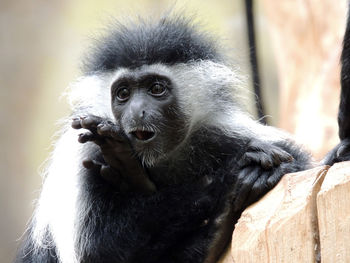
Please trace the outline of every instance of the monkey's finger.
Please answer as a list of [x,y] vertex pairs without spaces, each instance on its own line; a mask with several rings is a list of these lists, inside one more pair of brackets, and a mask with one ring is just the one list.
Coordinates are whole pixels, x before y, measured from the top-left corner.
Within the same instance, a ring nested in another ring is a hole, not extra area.
[[282,163],[281,166],[278,167],[273,170],[273,173],[268,175],[267,180],[267,185],[271,188],[275,186],[280,180],[287,171],[284,169],[282,169],[284,165]]
[[259,153],[257,158],[260,160],[260,164],[263,169],[268,170],[272,169],[274,164],[273,160],[267,153],[263,152],[264,153]]
[[76,117],[77,118],[73,118],[72,120],[71,127],[75,129],[80,129],[82,128],[81,123],[81,119]]
[[92,169],[94,166],[94,164],[92,160],[83,160],[82,165],[87,169]]
[[238,163],[239,166],[243,168],[244,167],[248,166],[249,165],[253,162],[254,158],[254,156],[252,152],[245,152],[241,158]]
[[248,196],[247,199],[244,204],[245,207],[257,201],[261,196],[267,192],[270,188],[267,184],[267,179],[270,173],[271,172],[263,172],[257,179],[254,183]]
[[235,186],[236,188],[234,189],[239,189],[236,187],[240,187],[240,186],[244,180],[256,167],[257,166],[247,166],[249,167],[245,167],[238,170],[236,177],[236,179],[237,177]]
[[262,151],[258,151],[260,152],[246,152],[243,156],[239,163],[240,166],[243,167],[248,166],[254,164],[260,164],[262,167],[263,168],[267,170],[272,168],[273,166],[273,162],[269,155]]
[[90,130],[91,132],[96,133],[97,131],[97,126],[104,121],[104,119],[100,117],[92,115],[87,115],[89,116],[83,117],[81,119],[81,126],[86,129]]
[[97,131],[100,135],[107,136],[111,136],[118,132],[114,131],[116,130],[116,126],[115,125],[108,122],[104,123],[102,123],[97,126]]
[[96,135],[89,131],[87,131],[87,132],[79,134],[78,137],[78,141],[81,143],[85,143],[89,141],[93,141],[96,137]]
[[238,177],[239,177],[237,181],[233,191],[235,199],[233,202],[233,206],[235,212],[241,210],[244,203],[254,183],[260,175],[262,171],[260,168],[252,167],[247,167],[241,171]]
[[97,168],[101,168],[102,164],[101,163],[94,160],[88,159],[84,160],[83,160],[82,164],[85,168],[91,170],[89,169]]
[[97,126],[97,132],[100,136],[112,138],[114,140],[122,142],[125,142],[126,140],[120,131],[119,127],[116,125],[112,123],[106,122],[108,123],[102,123]]
[[91,132],[92,131],[87,131],[87,132],[79,134],[78,137],[78,141],[81,143],[85,143],[89,141],[92,141],[99,145],[102,143],[102,138],[100,138],[100,136]]
[[78,141],[81,143],[85,143],[90,141],[95,143],[100,146],[104,145],[105,141],[102,137],[97,134],[92,133],[91,131],[87,131],[87,132],[79,134],[78,137]]
[[281,149],[272,149],[271,152],[271,154],[274,166],[278,166],[279,165],[283,162],[292,162],[294,159],[292,155],[291,155],[287,152]]

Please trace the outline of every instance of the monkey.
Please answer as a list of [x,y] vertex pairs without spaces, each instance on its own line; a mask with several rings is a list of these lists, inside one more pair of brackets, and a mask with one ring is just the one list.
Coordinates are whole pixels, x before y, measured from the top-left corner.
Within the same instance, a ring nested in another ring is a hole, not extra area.
[[227,57],[217,44],[217,40],[201,29],[189,19],[173,15],[154,20],[142,20],[134,23],[113,25],[110,32],[99,40],[86,58],[82,76],[72,85],[68,98],[72,108],[72,113],[65,122],[48,164],[41,194],[32,219],[25,234],[15,262],[54,262],[69,263],[92,262],[207,263],[216,262],[230,239],[235,223],[244,209],[257,200],[277,184],[284,174],[311,168],[312,162],[310,154],[292,140],[289,135],[275,128],[260,124],[244,111],[237,94],[243,83],[236,69],[230,67]]
[[341,85],[340,102],[338,112],[338,125],[339,129],[338,133],[340,141],[338,145],[333,148],[326,156],[322,161],[324,164],[331,165],[338,162],[346,161],[350,160],[350,74],[350,15],[348,10],[348,15],[344,37],[343,42],[343,47],[341,55]]

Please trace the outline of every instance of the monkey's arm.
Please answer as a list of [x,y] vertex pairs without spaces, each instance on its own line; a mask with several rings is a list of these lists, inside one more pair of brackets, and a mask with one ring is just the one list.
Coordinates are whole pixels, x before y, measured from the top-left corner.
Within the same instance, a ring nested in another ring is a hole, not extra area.
[[[170,263],[179,262],[197,262],[212,263],[216,262],[224,250],[231,238],[234,226],[244,209],[260,198],[276,185],[283,175],[287,173],[302,170],[310,167],[310,156],[299,148],[300,147],[289,141],[283,141],[274,143],[261,140],[257,138],[253,138],[243,150],[243,154],[230,160],[220,169],[216,172],[215,177],[224,178],[224,183],[220,187],[223,193],[227,193],[221,203],[224,204],[220,213],[213,214],[207,226],[191,236],[191,241],[189,246],[184,248],[178,252],[177,257],[180,260],[164,260],[160,262]],[[199,261],[200,256],[199,251],[206,251],[205,256]]]
[[[219,187],[223,193],[224,199],[219,203],[224,204],[220,213],[213,214],[207,226],[190,237],[191,239],[190,245],[179,252],[177,256],[181,259],[189,259],[191,260],[167,261],[162,262],[197,262],[212,263],[216,262],[230,241],[235,224],[246,207],[259,199],[278,183],[284,174],[304,169],[308,167],[310,163],[309,155],[301,150],[300,147],[289,141],[282,141],[273,143],[261,140],[258,138],[252,138],[248,144],[241,149],[243,153],[239,154],[235,157],[227,160],[223,166],[215,173],[214,177],[218,180],[223,180],[223,184]],[[207,252],[201,261],[195,261],[199,259],[198,251],[207,250]]]
[[120,130],[116,124],[100,117],[91,115],[73,119],[72,127],[76,129],[86,128],[88,131],[79,135],[79,142],[84,143],[89,142],[93,142],[99,146],[106,164],[99,163],[94,160],[89,159],[84,161],[83,164],[86,168],[90,169],[96,166],[100,168],[101,175],[110,182],[116,184],[120,184],[120,179],[125,180],[131,189],[144,193],[152,193],[157,189],[153,183],[148,177],[145,170],[142,166],[139,160],[135,157],[128,140],[120,131]]
[[350,73],[350,15],[348,15],[346,29],[343,41],[343,48],[341,56],[341,88],[340,101],[338,113],[338,120],[339,132],[340,143],[336,146],[327,154],[322,163],[329,165],[333,165],[335,163],[350,160]]
[[340,101],[338,113],[338,120],[339,132],[340,143],[331,150],[326,156],[322,162],[323,164],[332,165],[335,163],[350,160],[350,73],[350,12],[348,15],[346,29],[343,41],[343,48],[341,56],[341,88]]

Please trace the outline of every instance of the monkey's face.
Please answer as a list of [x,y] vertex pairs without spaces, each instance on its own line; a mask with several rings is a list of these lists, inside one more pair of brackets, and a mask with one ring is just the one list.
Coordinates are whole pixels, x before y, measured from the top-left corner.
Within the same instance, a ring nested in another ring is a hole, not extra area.
[[134,72],[130,70],[116,78],[111,87],[112,107],[113,115],[120,126],[129,139],[136,153],[147,166],[152,166],[159,161],[167,157],[185,138],[187,131],[184,117],[179,108],[173,85],[170,79],[164,75],[140,71]]

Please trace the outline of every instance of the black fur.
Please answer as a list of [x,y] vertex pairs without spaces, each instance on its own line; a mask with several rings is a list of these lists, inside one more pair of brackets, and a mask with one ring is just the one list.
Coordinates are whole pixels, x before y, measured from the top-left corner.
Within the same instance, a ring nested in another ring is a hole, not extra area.
[[341,140],[345,139],[350,137],[350,17],[349,15],[347,22],[346,30],[345,35],[343,41],[343,48],[341,58],[341,66],[342,64],[341,73],[341,92],[339,110],[338,116],[339,132],[339,136]]
[[98,42],[89,58],[85,62],[85,72],[106,71],[114,70],[120,67],[133,68],[156,63],[160,63],[172,65],[178,63],[184,63],[197,60],[211,60],[216,61],[221,59],[214,40],[204,33],[200,33],[191,22],[191,21],[181,17],[170,19],[165,17],[157,22],[150,23],[142,22],[138,24],[131,24],[127,26],[119,24],[114,25],[112,30],[105,38]]
[[343,41],[343,48],[341,56],[341,88],[340,101],[338,115],[339,137],[341,141],[337,146],[328,153],[324,160],[325,164],[331,165],[337,162],[340,162],[350,160],[350,15],[349,13],[347,21],[346,29]]

